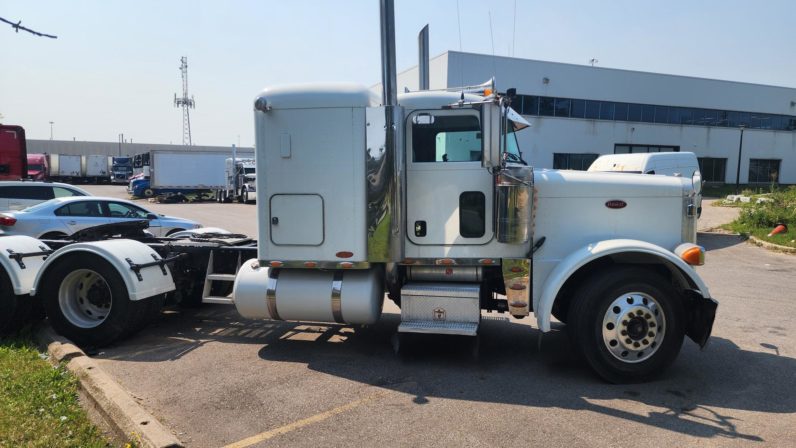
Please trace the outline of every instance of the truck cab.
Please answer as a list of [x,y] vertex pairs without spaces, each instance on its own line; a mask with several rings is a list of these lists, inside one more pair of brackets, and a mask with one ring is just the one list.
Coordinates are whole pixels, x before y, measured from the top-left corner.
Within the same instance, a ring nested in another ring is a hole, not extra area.
[[521,319],[534,313],[540,331],[548,332],[554,318],[567,323],[590,365],[604,378],[617,381],[653,375],[673,361],[686,334],[702,346],[710,335],[716,303],[693,268],[704,261],[704,249],[696,245],[696,192],[691,178],[535,170],[524,161],[514,135],[530,124],[511,109],[512,92],[499,96],[491,83],[449,91],[422,91],[398,95],[395,106],[384,105],[366,88],[353,85],[317,85],[268,88],[255,99],[257,180],[259,236],[257,264],[244,264],[236,279],[235,304],[244,317],[368,324],[379,319],[384,291],[402,310],[395,345],[399,349],[403,337],[413,334],[450,334],[477,338],[483,311],[505,313]]
[[30,179],[35,180],[47,180],[49,177],[49,166],[47,158],[45,154],[28,154],[27,159],[27,174]]

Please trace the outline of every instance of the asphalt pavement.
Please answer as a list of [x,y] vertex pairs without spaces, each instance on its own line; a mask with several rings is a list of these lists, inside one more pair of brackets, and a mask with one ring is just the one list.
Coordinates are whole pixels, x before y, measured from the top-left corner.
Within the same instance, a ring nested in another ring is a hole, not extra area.
[[[764,251],[730,235],[699,234],[699,242],[708,249],[706,265],[698,269],[720,305],[712,339],[703,351],[688,339],[676,363],[658,380],[645,384],[611,385],[600,380],[576,357],[561,324],[543,337],[530,320],[486,321],[482,324],[480,359],[471,358],[466,340],[431,336],[421,338],[402,356],[394,355],[389,341],[399,322],[398,308],[385,300],[385,317],[377,324],[366,328],[244,320],[231,307],[218,305],[191,310],[167,309],[156,323],[134,336],[95,355],[96,361],[134,395],[137,400],[189,446],[500,446],[792,446],[796,437],[796,272],[796,257]],[[155,211],[198,220],[204,223],[255,236],[255,206],[239,204],[142,204]],[[124,196],[123,187],[89,187],[96,194]],[[708,221],[716,207],[707,206],[703,212]]]

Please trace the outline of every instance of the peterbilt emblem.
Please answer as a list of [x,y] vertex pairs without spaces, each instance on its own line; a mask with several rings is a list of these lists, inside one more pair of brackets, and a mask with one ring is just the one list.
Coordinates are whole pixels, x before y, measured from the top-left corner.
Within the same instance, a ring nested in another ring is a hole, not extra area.
[[435,308],[433,311],[433,320],[436,321],[445,321],[446,319],[446,312],[444,308]]
[[613,209],[619,209],[623,208],[627,206],[626,202],[622,200],[610,200],[605,203],[606,207]]

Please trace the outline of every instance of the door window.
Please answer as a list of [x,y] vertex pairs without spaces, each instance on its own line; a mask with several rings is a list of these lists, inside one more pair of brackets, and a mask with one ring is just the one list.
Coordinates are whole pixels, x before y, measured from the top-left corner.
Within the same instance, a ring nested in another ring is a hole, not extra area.
[[8,186],[0,187],[0,197],[12,199],[24,199],[45,201],[53,198],[53,193],[51,187],[41,186],[35,186],[32,185],[28,186]]
[[103,215],[100,202],[96,201],[82,201],[80,202],[73,202],[63,206],[55,211],[55,216],[69,216],[92,217],[103,217]]
[[81,196],[85,195],[77,191],[61,187],[53,187],[53,193],[55,198],[66,197]]
[[136,206],[122,203],[110,202],[107,204],[110,217],[115,218],[124,218],[147,219],[148,212]]
[[485,207],[486,199],[484,193],[479,191],[468,191],[462,193],[459,198],[460,228],[460,235],[465,238],[479,238],[484,236],[485,232],[485,226],[486,212]]
[[414,120],[412,127],[412,134],[413,162],[461,162],[480,161],[482,148],[480,125],[477,117],[472,115],[442,115],[430,117],[434,119]]

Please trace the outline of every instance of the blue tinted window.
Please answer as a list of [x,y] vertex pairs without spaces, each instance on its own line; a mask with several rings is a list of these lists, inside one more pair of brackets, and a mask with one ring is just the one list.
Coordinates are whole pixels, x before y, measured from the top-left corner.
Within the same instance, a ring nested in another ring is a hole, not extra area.
[[614,109],[615,103],[611,102],[607,102],[603,101],[604,102],[600,102],[600,119],[609,120],[614,120]]
[[585,100],[572,99],[571,102],[571,118],[584,118],[585,114]]
[[642,121],[642,106],[639,104],[630,104],[628,114],[628,121]]
[[628,117],[628,103],[615,103],[614,119],[618,121],[627,121]]
[[655,123],[668,123],[668,106],[655,106]]
[[544,116],[554,116],[554,98],[546,97],[539,97],[539,115]]
[[560,117],[570,117],[570,100],[568,99],[557,98],[555,101],[555,116]]
[[640,121],[654,123],[655,109],[655,107],[651,105],[642,105],[642,120]]
[[539,104],[538,97],[534,96],[525,96],[523,103],[523,114],[528,115],[538,115],[538,106]]
[[682,108],[674,107],[669,107],[668,119],[668,123],[673,124],[682,124],[681,118],[681,114]]
[[599,117],[600,102],[588,100],[586,102],[585,114],[585,118],[594,119],[600,118]]

